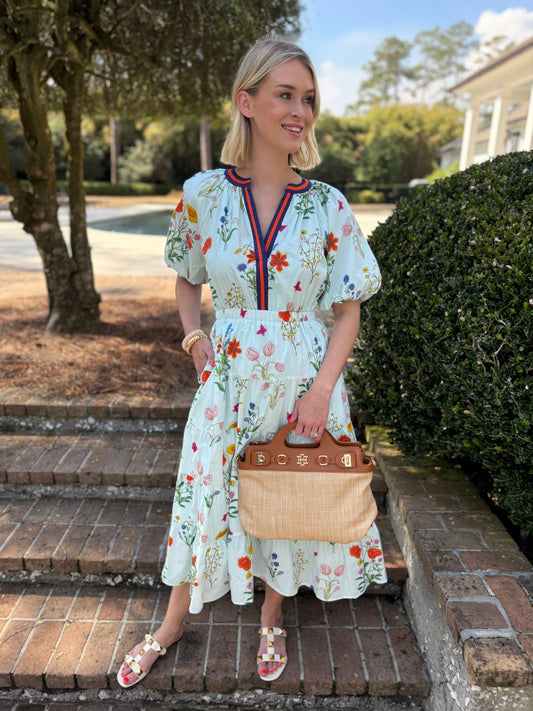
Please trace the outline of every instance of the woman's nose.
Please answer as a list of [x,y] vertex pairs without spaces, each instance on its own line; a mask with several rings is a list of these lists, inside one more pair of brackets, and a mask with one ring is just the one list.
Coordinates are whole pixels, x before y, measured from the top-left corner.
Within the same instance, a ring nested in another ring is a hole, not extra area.
[[295,100],[293,103],[292,110],[292,114],[295,116],[303,116],[304,112],[304,105],[303,101]]

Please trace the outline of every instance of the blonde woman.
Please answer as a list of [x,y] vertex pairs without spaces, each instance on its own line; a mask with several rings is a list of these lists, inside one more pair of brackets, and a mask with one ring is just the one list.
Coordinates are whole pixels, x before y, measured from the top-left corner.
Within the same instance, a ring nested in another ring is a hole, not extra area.
[[[200,612],[203,605],[229,593],[236,606],[253,602],[255,576],[266,583],[259,630],[258,675],[267,682],[278,678],[287,664],[282,602],[306,585],[322,600],[359,597],[371,582],[386,582],[379,533],[374,523],[362,540],[347,545],[308,541],[258,540],[245,533],[239,519],[237,457],[251,441],[269,440],[288,419],[296,423],[296,435],[319,440],[326,426],[337,438],[354,440],[342,371],[359,329],[360,303],[379,289],[380,273],[374,257],[343,195],[328,185],[301,177],[295,170],[312,168],[320,162],[313,128],[319,112],[319,95],[315,73],[309,57],[295,44],[274,38],[258,41],[243,58],[235,78],[233,94],[233,121],[220,158],[230,167],[197,174],[185,183],[183,200],[174,212],[166,244],[166,263],[177,271],[176,294],[179,312],[186,336],[183,345],[193,359],[200,383],[186,425],[162,581],[173,587],[164,623],[128,655],[117,676],[122,687],[132,686],[144,677],[155,660],[183,635],[186,615]],[[200,291],[204,282],[210,283],[217,318],[209,336],[200,329]],[[334,310],[335,324],[330,337],[315,313],[315,307]]]

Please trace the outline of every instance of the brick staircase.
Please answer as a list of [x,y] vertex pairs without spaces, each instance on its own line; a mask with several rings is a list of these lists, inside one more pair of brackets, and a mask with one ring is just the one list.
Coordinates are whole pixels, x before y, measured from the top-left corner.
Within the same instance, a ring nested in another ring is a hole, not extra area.
[[285,603],[289,664],[279,682],[264,684],[256,674],[255,658],[262,591],[258,587],[254,604],[236,608],[227,596],[205,607],[200,615],[190,616],[183,640],[158,662],[143,682],[125,693],[114,679],[123,655],[162,619],[170,591],[160,581],[183,425],[191,394],[183,394],[172,403],[134,401],[110,396],[84,402],[60,402],[19,392],[0,392],[0,484],[0,710],[100,708],[112,709],[195,708],[203,702],[214,708],[291,708],[300,703],[316,708],[381,708],[386,701],[388,711],[422,708],[429,692],[428,676],[400,598],[407,570],[385,510],[386,483],[378,468],[372,483],[380,509],[379,521],[389,582],[373,588],[361,599],[324,604],[305,591]]

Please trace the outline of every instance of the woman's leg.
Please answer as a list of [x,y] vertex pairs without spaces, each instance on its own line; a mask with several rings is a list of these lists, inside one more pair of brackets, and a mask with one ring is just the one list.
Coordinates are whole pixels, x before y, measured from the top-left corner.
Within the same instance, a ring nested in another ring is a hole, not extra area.
[[[261,610],[261,627],[283,627],[283,618],[282,605],[285,598],[265,583],[265,598]],[[269,662],[258,664],[258,671],[260,675],[273,673],[281,666],[281,662]],[[275,637],[275,651],[282,656],[286,656],[286,642],[284,637]],[[258,655],[261,655],[267,652],[266,643],[266,637],[262,637],[259,648]]]
[[[189,609],[190,601],[190,591],[189,584],[172,587],[168,606],[164,619],[160,627],[155,630],[152,635],[155,640],[164,647],[168,647],[178,641],[181,637],[183,633],[183,625]],[[149,670],[152,665],[160,656],[154,651],[150,649],[142,658],[140,665],[144,672]],[[128,682],[128,675],[133,673],[128,664],[125,661],[121,669],[126,685]],[[142,648],[145,642],[142,642],[134,648],[131,653],[134,657]]]

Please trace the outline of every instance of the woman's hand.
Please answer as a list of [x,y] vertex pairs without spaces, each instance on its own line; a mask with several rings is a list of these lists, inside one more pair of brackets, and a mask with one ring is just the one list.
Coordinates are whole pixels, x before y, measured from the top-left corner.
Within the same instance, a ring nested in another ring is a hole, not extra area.
[[323,433],[328,418],[330,398],[337,380],[341,374],[347,358],[351,351],[359,329],[360,311],[360,303],[352,301],[333,304],[335,324],[325,355],[316,377],[308,391],[297,401],[291,417],[292,422],[297,421],[296,434],[311,437],[318,441]]
[[329,411],[330,396],[320,392],[312,387],[303,395],[298,400],[291,415],[291,422],[298,422],[294,433],[319,441],[326,425]]
[[209,338],[201,338],[193,345],[190,352],[192,356],[194,365],[199,379],[202,372],[208,363],[214,363],[215,357],[211,342]]

